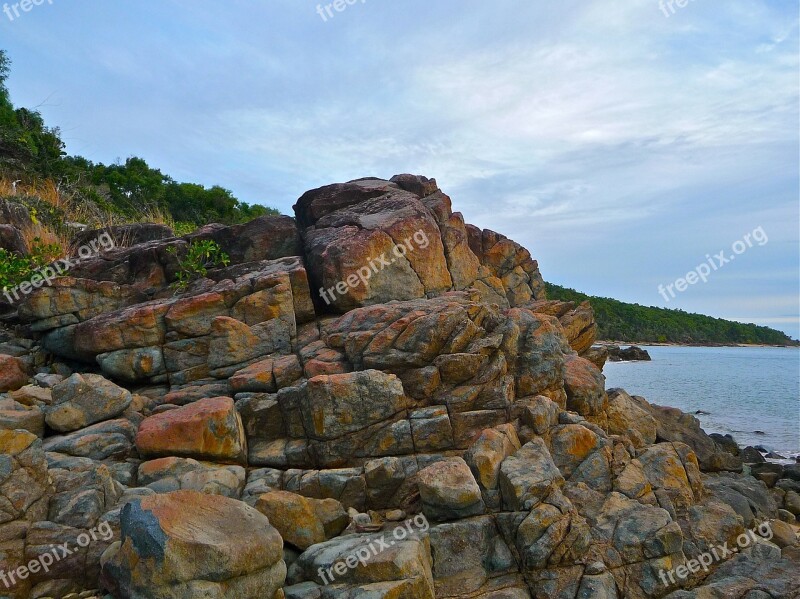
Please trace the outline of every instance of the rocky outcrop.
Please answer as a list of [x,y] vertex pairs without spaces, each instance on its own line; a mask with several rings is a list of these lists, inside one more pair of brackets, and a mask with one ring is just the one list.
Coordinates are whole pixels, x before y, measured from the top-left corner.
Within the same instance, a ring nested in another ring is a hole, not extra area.
[[647,351],[637,346],[632,346],[625,348],[621,348],[617,345],[607,345],[606,348],[608,355],[608,361],[612,362],[629,361],[651,361],[651,357]]
[[[739,571],[766,572],[762,557],[774,550],[781,554],[771,576],[791,578],[784,563],[798,552],[783,523],[798,505],[793,470],[744,469],[740,460],[704,434],[695,418],[604,386],[604,353],[593,350],[596,328],[590,306],[547,300],[537,263],[523,247],[497,233],[467,225],[434,180],[402,174],[389,180],[366,179],[314,189],[297,200],[296,219],[269,216],[237,227],[210,225],[188,237],[155,239],[104,253],[26,298],[17,314],[29,338],[0,346],[18,368],[0,399],[0,436],[10,458],[0,472],[0,562],[4,572],[24,564],[52,542],[76,548],[71,558],[15,587],[13,597],[58,597],[97,588],[115,597],[456,598],[664,597],[670,593],[710,593],[738,587],[717,563],[670,587],[659,574],[693,562],[711,546],[729,542],[764,519],[778,522],[776,540]],[[195,239],[213,239],[232,259],[176,295],[177,255]],[[92,540],[77,550],[82,533]]]

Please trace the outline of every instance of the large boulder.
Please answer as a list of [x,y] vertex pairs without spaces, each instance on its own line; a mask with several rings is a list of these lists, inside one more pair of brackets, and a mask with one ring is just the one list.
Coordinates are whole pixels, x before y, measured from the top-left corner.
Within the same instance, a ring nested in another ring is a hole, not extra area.
[[136,445],[140,454],[145,457],[155,457],[176,456],[236,463],[246,461],[247,449],[245,434],[241,419],[231,398],[219,397],[200,400],[188,405],[151,416],[142,421],[136,437]]
[[115,597],[130,599],[145,597],[156,599],[183,599],[187,597],[205,597],[211,599],[273,599],[284,583],[286,568],[283,558],[281,537],[265,517],[256,510],[236,500],[189,491],[177,491],[133,500],[125,505],[120,516],[121,540],[110,547],[102,557],[102,581]]

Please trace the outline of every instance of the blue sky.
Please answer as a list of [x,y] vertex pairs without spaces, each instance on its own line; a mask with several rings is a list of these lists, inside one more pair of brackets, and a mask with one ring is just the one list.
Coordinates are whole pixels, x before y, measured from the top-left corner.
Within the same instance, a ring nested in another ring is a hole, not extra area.
[[[291,215],[291,205],[305,190],[336,181],[409,172],[435,177],[468,222],[504,233],[532,250],[546,279],[594,294],[769,325],[800,337],[798,315],[800,260],[798,9],[797,1],[691,0],[686,6],[660,9],[658,0],[532,2],[455,0],[359,0],[324,21],[314,0],[269,0],[265,2],[46,0],[12,20],[0,12],[0,44],[14,60],[9,84],[15,104],[39,107],[49,124],[61,126],[69,151],[103,163],[137,155],[179,180],[224,185],[246,202],[269,204]],[[732,244],[760,226],[770,241],[752,247],[667,303],[658,291],[722,250],[730,256]]]

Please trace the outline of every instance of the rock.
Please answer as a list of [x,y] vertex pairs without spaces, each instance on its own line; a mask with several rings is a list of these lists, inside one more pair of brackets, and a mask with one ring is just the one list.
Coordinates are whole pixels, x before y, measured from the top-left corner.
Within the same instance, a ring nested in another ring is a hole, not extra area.
[[27,384],[28,378],[23,365],[19,359],[11,356],[0,354],[0,392],[4,392],[16,390]]
[[0,487],[0,525],[17,520],[31,522],[44,519],[52,490],[47,470],[47,466],[41,440],[28,431],[16,431],[0,430]]
[[567,408],[587,417],[599,415],[607,406],[608,398],[605,391],[605,378],[595,365],[583,358],[576,356],[566,356],[566,370],[564,384],[567,396]]
[[5,224],[10,225],[17,229],[26,229],[33,226],[34,223],[31,217],[29,209],[21,203],[8,199],[0,199],[0,224]]
[[182,599],[186,597],[203,597],[224,599],[254,599],[273,596],[284,584],[286,569],[283,558],[281,537],[265,516],[243,503],[231,499],[188,491],[177,492],[135,499],[123,507],[120,518],[121,541],[111,546],[102,557],[102,582],[115,596],[124,598],[147,597],[162,599]]
[[555,402],[544,396],[537,396],[530,398],[521,398],[517,400],[514,407],[523,423],[531,428],[536,435],[544,435],[549,429],[557,424],[560,410],[559,406]]
[[237,499],[241,497],[245,485],[246,473],[243,467],[236,465],[220,466],[213,464],[203,463],[187,458],[167,457],[144,462],[139,465],[137,476],[138,485],[144,486],[158,493],[166,493],[182,490],[194,491],[211,495],[219,495]]
[[479,485],[486,490],[497,490],[501,464],[506,458],[520,449],[521,445],[514,428],[510,424],[494,429],[486,429],[468,451],[464,454],[464,459],[469,466]]
[[[593,311],[589,301],[584,301],[574,309],[559,317],[559,321],[564,329],[564,333],[572,349],[584,358],[585,353],[591,349],[595,339],[597,328]],[[602,369],[602,364],[594,364],[600,369]]]
[[23,236],[20,230],[12,225],[4,224],[0,224],[0,248],[21,256],[25,256],[29,253],[27,245]]
[[60,374],[56,374],[38,373],[33,377],[35,384],[43,388],[50,389],[59,383],[63,381],[65,377]]
[[119,419],[99,423],[62,436],[54,436],[47,438],[44,444],[45,451],[56,452],[77,457],[85,457],[100,461],[112,458],[124,459],[130,455],[136,437],[136,427],[126,419]]
[[647,351],[637,346],[631,346],[627,348],[621,348],[616,345],[606,346],[608,351],[608,360],[612,362],[627,361],[651,361],[651,357]]
[[783,477],[790,479],[794,481],[800,482],[800,464],[792,464],[784,466],[783,473]]
[[59,432],[72,432],[98,422],[114,418],[122,414],[132,401],[131,393],[98,375],[88,374],[74,374],[67,379],[55,386],[52,390],[53,403],[45,409],[45,420],[50,427]]
[[604,346],[592,346],[584,352],[581,356],[593,363],[596,367],[602,371],[604,366],[608,359],[608,349]]
[[[471,596],[491,587],[491,580],[514,573],[517,568],[513,553],[504,540],[492,516],[480,516],[459,521],[432,526],[429,532],[432,555],[434,556],[433,572],[436,594],[440,597],[452,597]],[[498,596],[489,593],[488,597]]]
[[369,426],[383,421],[402,411],[408,406],[400,380],[396,377],[376,370],[368,370],[354,373],[331,375],[320,375],[309,380],[306,394],[301,408],[306,430],[313,439],[330,440],[364,429]]
[[795,515],[791,512],[787,510],[783,509],[778,509],[778,516],[781,521],[791,525],[796,523],[797,519]]
[[679,443],[661,443],[651,447],[637,458],[654,490],[663,489],[674,507],[679,509],[688,507],[701,499],[704,491],[696,456],[687,445]]
[[787,510],[796,516],[800,516],[800,493],[796,492],[797,491],[787,490],[785,498],[785,506]]
[[687,444],[695,453],[701,468],[705,472],[713,472],[726,471],[741,472],[742,466],[741,459],[719,449],[716,443],[703,431],[697,418],[689,414],[684,413],[677,409],[648,404],[644,399],[635,397],[639,406],[650,412],[657,422],[657,440],[662,441],[676,441]]
[[721,475],[705,478],[704,485],[705,489],[725,503],[732,507],[743,519],[744,526],[749,528],[766,519],[775,518],[777,514],[777,509],[774,499],[763,484],[750,476],[737,475]]
[[651,445],[656,442],[658,425],[655,419],[645,410],[638,406],[636,402],[622,389],[612,389],[608,391],[609,402],[607,411],[608,419],[608,433],[627,436],[636,448],[641,448]]
[[140,454],[145,457],[157,457],[174,456],[213,460],[234,463],[246,461],[247,451],[245,435],[241,419],[235,408],[233,400],[225,397],[219,397],[199,400],[195,403],[146,418],[140,425],[136,439],[136,445]]
[[739,456],[741,452],[739,446],[733,437],[729,434],[724,435],[716,433],[713,433],[709,435],[722,450],[734,456]]
[[766,461],[764,457],[761,452],[754,448],[749,446],[740,451],[740,456],[743,462],[747,464],[763,463]]
[[0,401],[0,429],[5,430],[25,430],[30,432],[41,438],[44,436],[44,414],[40,408],[36,406],[29,407],[11,400],[7,403]]
[[434,599],[431,550],[428,538],[412,533],[403,527],[398,527],[400,531],[395,538],[393,531],[375,534],[355,534],[341,537],[309,547],[290,568],[287,581],[291,585],[303,582],[313,582],[329,589],[331,597],[395,597],[399,599]]
[[136,223],[125,225],[119,225],[96,229],[85,230],[78,233],[73,237],[72,244],[74,248],[90,244],[94,240],[104,238],[104,249],[110,249],[114,247],[129,247],[153,241],[157,241],[174,237],[174,232],[167,225],[150,223]]
[[286,542],[291,544],[301,550],[305,550],[314,545],[328,540],[339,535],[349,525],[350,519],[342,504],[334,499],[321,500],[306,498],[293,493],[282,491],[272,491],[260,496],[254,507],[268,517]]
[[421,470],[418,474],[418,485],[424,513],[430,520],[439,521],[454,520],[484,513],[485,508],[480,489],[467,463],[462,458],[454,458],[441,461]]
[[[29,563],[25,553],[26,540],[30,544],[30,530],[40,521],[47,519],[49,502],[53,490],[49,479],[47,465],[40,440],[30,432],[0,430],[0,540],[0,570],[6,575]],[[18,579],[15,585],[6,584],[4,592],[8,593],[12,599],[27,599],[30,595],[31,581],[27,579]]]
[[791,524],[778,520],[769,520],[769,526],[772,533],[772,537],[769,540],[776,545],[781,548],[793,546],[798,544],[798,539],[797,534]]
[[512,456],[505,459],[502,463],[499,478],[499,483],[505,508],[512,511],[520,511],[529,510],[536,505],[553,490],[564,484],[564,479],[554,462],[543,440],[536,438],[524,446]]

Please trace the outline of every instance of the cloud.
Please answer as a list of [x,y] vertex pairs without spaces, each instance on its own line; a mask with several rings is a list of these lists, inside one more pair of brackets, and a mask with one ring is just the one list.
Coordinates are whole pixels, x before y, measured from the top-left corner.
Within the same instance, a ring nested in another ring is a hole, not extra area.
[[[434,176],[470,222],[505,233],[531,249],[551,279],[587,291],[647,303],[658,302],[655,286],[694,266],[708,251],[725,246],[760,224],[771,234],[768,248],[682,300],[681,307],[719,314],[751,314],[753,318],[786,318],[788,308],[773,306],[768,298],[796,293],[798,231],[798,8],[794,3],[735,0],[723,3],[696,1],[665,19],[656,0],[570,0],[556,4],[510,2],[482,3],[368,0],[323,23],[313,3],[281,0],[265,5],[174,0],[147,9],[89,0],[77,6],[56,4],[2,30],[16,64],[11,84],[16,102],[35,104],[55,90],[58,102],[43,109],[49,123],[63,125],[71,147],[103,162],[138,153],[176,178],[226,186],[245,201],[268,203],[286,211],[304,190],[338,180],[412,172]],[[741,289],[747,280],[764,282],[769,290]]]

